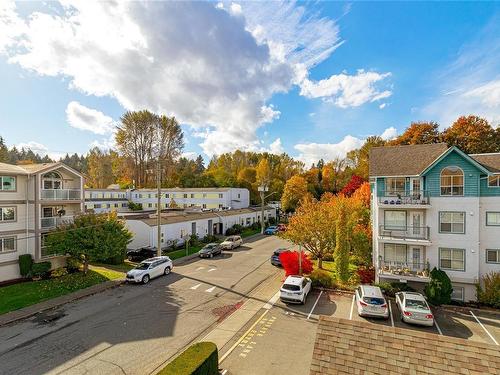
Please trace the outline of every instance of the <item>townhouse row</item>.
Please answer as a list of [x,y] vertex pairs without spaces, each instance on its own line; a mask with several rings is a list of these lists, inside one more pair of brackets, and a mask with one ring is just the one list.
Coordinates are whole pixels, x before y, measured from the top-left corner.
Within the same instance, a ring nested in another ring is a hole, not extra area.
[[489,272],[500,272],[500,153],[467,155],[456,147],[449,147],[445,144],[430,144],[372,148],[370,155],[370,182],[372,191],[371,208],[373,235],[373,259],[377,281],[395,281],[406,282],[420,290],[430,280],[429,271],[436,267],[446,271],[453,284],[453,299],[463,301],[476,300],[475,285]]

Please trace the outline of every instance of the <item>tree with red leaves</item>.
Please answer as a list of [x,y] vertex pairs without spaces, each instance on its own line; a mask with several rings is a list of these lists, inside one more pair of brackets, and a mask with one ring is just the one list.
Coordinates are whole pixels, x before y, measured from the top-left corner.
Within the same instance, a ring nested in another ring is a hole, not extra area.
[[344,187],[340,192],[340,194],[345,195],[343,196],[349,197],[359,188],[362,186],[365,181],[362,177],[355,175],[353,175],[350,180]]
[[[286,251],[279,254],[279,258],[282,265],[285,271],[285,276],[294,275],[299,275],[299,251]],[[307,254],[302,251],[302,257],[301,261],[302,271],[303,274],[310,274],[313,269],[313,265],[308,254]]]

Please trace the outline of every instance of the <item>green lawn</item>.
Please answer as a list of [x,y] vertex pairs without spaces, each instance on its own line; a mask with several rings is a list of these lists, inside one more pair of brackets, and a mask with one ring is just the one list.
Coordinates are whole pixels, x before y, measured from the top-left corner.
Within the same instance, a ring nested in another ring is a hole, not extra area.
[[[185,256],[186,256],[186,249],[184,248],[167,253],[168,256],[173,260],[181,258]],[[204,245],[202,246],[191,246],[189,247],[187,255],[191,255],[197,253]]]
[[94,269],[90,270],[86,276],[81,272],[66,275],[59,278],[37,281],[33,281],[6,286],[0,288],[0,314],[15,310],[57,297],[82,289],[107,281],[123,277],[123,273],[108,269],[97,267]]
[[241,234],[242,239],[243,238],[247,237],[260,233],[261,230],[259,229],[244,229]]

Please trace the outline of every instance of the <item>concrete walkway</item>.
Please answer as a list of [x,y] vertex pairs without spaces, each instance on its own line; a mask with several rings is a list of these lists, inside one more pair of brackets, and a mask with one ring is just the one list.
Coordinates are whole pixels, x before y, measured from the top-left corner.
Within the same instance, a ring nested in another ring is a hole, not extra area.
[[108,281],[58,297],[54,298],[29,306],[13,311],[0,315],[0,327],[20,320],[28,318],[40,312],[58,307],[65,304],[106,290],[121,285],[126,280],[122,279]]

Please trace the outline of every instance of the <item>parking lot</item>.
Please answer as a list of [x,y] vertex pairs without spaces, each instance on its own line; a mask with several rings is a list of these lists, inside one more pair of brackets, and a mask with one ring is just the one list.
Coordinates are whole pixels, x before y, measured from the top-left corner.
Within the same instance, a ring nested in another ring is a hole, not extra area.
[[389,301],[391,315],[388,320],[358,317],[356,306],[352,294],[344,294],[314,290],[309,296],[305,305],[297,305],[285,304],[279,301],[277,293],[234,340],[233,351],[222,356],[222,367],[227,369],[227,374],[260,374],[264,373],[283,374],[308,374],[310,366],[316,333],[316,328],[319,315],[323,315],[346,319],[420,331],[481,342],[496,347],[500,340],[500,314],[467,310],[460,312],[434,309],[436,326],[432,327],[425,327],[410,325],[401,321],[398,309],[393,299]]

